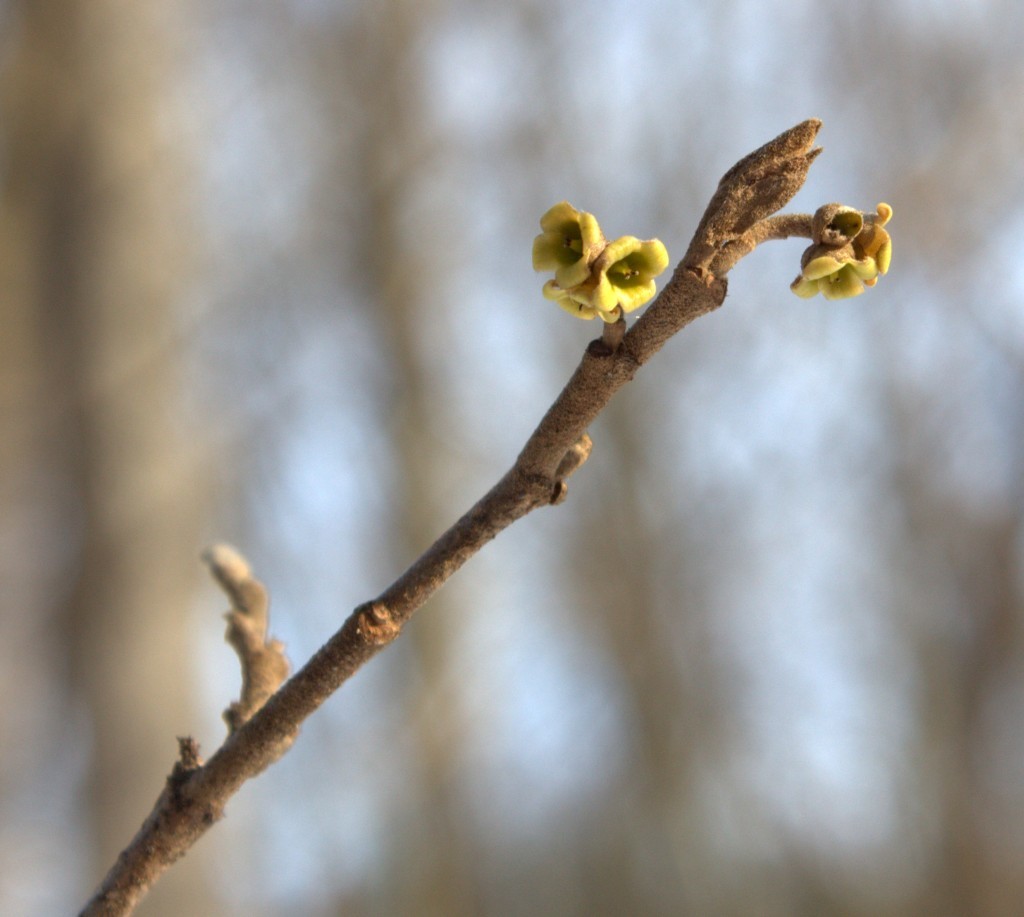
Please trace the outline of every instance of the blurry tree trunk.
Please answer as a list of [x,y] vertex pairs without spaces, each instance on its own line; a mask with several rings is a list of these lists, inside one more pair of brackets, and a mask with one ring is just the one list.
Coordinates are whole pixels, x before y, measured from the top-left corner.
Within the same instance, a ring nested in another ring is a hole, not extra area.
[[[608,824],[581,823],[579,842],[587,884],[580,890],[579,913],[675,914],[684,901],[698,914],[711,899],[724,904],[725,883],[708,851],[710,830],[700,805],[701,776],[714,767],[721,750],[719,731],[728,699],[721,658],[714,655],[707,620],[711,580],[719,571],[707,569],[698,531],[687,531],[675,516],[686,516],[686,504],[665,508],[665,495],[652,495],[648,453],[658,441],[657,431],[644,428],[646,412],[630,413],[630,399],[644,396],[630,393],[606,412],[599,433],[595,433],[596,467],[607,462],[609,478],[600,484],[600,498],[579,506],[573,522],[578,531],[569,543],[579,597],[573,604],[581,618],[576,626],[599,635],[622,687],[629,724],[622,774],[603,811]],[[680,537],[665,539],[666,530]]]
[[[437,429],[439,380],[431,378],[430,339],[423,333],[441,298],[435,266],[451,255],[439,250],[439,227],[428,224],[435,211],[424,212],[420,200],[424,175],[436,180],[429,166],[442,160],[442,151],[432,135],[422,95],[424,38],[438,12],[439,4],[402,0],[388,5],[386,15],[372,5],[360,11],[355,24],[336,44],[345,56],[344,63],[333,58],[324,72],[324,98],[339,101],[337,64],[341,62],[361,96],[358,139],[352,142],[352,118],[339,113],[340,144],[355,160],[338,164],[336,172],[354,174],[357,198],[355,223],[345,226],[339,248],[352,254],[349,266],[357,281],[355,301],[364,309],[381,342],[378,350],[388,365],[382,377],[388,414],[383,423],[393,443],[392,542],[397,548],[392,564],[399,570],[417,556],[452,520],[457,508],[444,506],[446,446]],[[392,914],[475,915],[471,878],[474,865],[466,835],[469,823],[460,815],[456,776],[461,754],[459,712],[449,673],[454,608],[449,591],[431,600],[431,614],[414,622],[397,652],[405,654],[407,737],[414,756],[408,761],[410,792],[400,820],[393,826],[390,868],[383,897],[366,901],[367,912],[375,913],[383,906]]]
[[[1024,874],[1019,857],[1008,856],[1016,833],[1019,845],[1019,819],[1008,814],[1007,804],[1017,813],[1024,794],[1019,790],[1008,800],[1006,787],[993,786],[994,765],[1005,752],[1006,705],[1011,704],[1014,686],[1019,692],[1023,602],[1019,558],[1020,507],[989,513],[972,508],[927,480],[927,470],[916,464],[916,473],[901,480],[916,564],[926,577],[940,584],[939,599],[911,608],[912,642],[920,672],[919,807],[923,814],[921,832],[930,840],[926,879],[915,912],[940,915],[969,913],[981,917],[1009,917],[1019,912],[1024,889]],[[929,588],[922,584],[911,594],[929,597]]]
[[[181,41],[181,5],[140,5],[121,0],[73,0],[15,3],[18,46],[7,71],[3,95],[7,156],[2,215],[2,309],[17,319],[13,342],[35,383],[21,392],[32,432],[15,457],[42,470],[56,515],[74,522],[44,546],[51,575],[72,584],[58,594],[49,633],[66,679],[65,743],[73,740],[72,716],[84,714],[90,742],[87,783],[83,787],[87,881],[98,881],[149,809],[177,753],[174,738],[192,728],[188,624],[202,500],[180,412],[180,357],[172,311],[189,278],[188,227],[182,205],[187,168],[168,98]],[[198,859],[191,858],[163,883],[146,906],[146,914],[211,913],[210,902],[195,882]]]

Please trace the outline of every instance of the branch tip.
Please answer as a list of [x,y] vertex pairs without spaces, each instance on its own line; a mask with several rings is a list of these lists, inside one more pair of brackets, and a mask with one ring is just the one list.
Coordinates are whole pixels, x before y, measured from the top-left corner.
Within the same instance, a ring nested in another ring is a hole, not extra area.
[[221,543],[212,546],[202,553],[202,559],[209,567],[213,576],[220,582],[228,581],[237,582],[251,578],[251,567],[245,558],[234,548],[227,544]]
[[809,119],[786,131],[743,158],[726,172],[708,206],[684,260],[687,266],[697,269],[707,269],[726,246],[731,245],[759,221],[771,216],[789,202],[804,183],[811,164],[821,151],[821,147],[812,147],[822,122],[817,119]]

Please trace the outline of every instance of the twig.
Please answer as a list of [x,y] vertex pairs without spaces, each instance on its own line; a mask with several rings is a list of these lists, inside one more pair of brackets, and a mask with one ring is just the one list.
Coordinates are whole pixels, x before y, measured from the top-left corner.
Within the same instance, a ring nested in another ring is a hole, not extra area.
[[[592,447],[586,430],[619,389],[681,328],[721,305],[726,295],[725,273],[759,240],[755,226],[789,201],[802,184],[818,149],[811,148],[821,122],[811,119],[790,130],[743,159],[723,177],[684,259],[654,302],[623,336],[624,327],[607,326],[607,339],[592,341],[570,380],[532,434],[514,464],[498,483],[377,598],[357,607],[334,636],[260,707],[258,700],[266,688],[253,688],[263,650],[250,648],[248,623],[232,641],[243,661],[243,698],[228,717],[234,728],[218,751],[203,765],[194,746],[183,743],[181,758],[146,822],[122,854],[82,913],[88,915],[128,914],[159,876],[221,816],[228,800],[243,783],[263,771],[291,745],[302,722],[366,661],[395,639],[408,619],[456,570],[507,526],[536,508],[565,500],[568,477],[584,463]],[[232,599],[239,622],[253,616],[246,584],[254,583],[243,558],[222,548],[208,555],[213,571]],[[277,644],[264,644],[265,632],[257,626],[259,646],[269,647],[270,656],[283,660]]]
[[225,616],[228,623],[225,639],[235,650],[240,660],[242,675],[241,698],[230,705],[223,715],[231,733],[237,731],[266,701],[277,690],[287,677],[290,668],[280,641],[268,639],[269,597],[265,586],[253,577],[248,562],[232,547],[221,544],[208,549],[203,556],[213,575],[231,600],[232,608]]
[[813,214],[787,214],[767,218],[760,221],[734,240],[723,245],[711,263],[711,270],[716,274],[727,273],[742,258],[764,242],[774,240],[782,240],[795,236],[811,238]]

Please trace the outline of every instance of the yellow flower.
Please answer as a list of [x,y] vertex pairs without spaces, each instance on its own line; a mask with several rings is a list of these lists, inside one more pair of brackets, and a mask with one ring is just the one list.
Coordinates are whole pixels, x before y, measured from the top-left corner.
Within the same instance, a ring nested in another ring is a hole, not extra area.
[[563,201],[549,209],[540,219],[542,233],[535,237],[533,245],[533,266],[536,271],[554,270],[555,281],[565,290],[585,281],[590,273],[591,265],[607,244],[596,218],[592,214],[578,211],[567,202]]
[[[878,276],[887,273],[891,258],[891,237],[882,227],[891,219],[892,211],[888,204],[880,203],[875,214],[864,214],[862,221],[854,219],[849,208],[841,208],[825,227],[819,227],[816,214],[815,243],[805,251],[801,260],[801,273],[791,285],[793,292],[802,297],[809,298],[820,292],[828,300],[851,298],[863,294],[865,286],[873,286],[877,281]],[[830,244],[821,239],[850,239],[840,244]]]
[[542,233],[535,238],[533,248],[533,265],[536,270],[554,270],[555,278],[546,282],[542,294],[578,318],[589,319],[599,317],[611,324],[648,301],[656,294],[654,278],[668,266],[668,255],[664,245],[657,239],[643,241],[627,235],[607,244],[594,216],[578,211],[565,201],[548,210],[541,220]]
[[[864,262],[859,262],[850,258],[836,258],[835,252],[812,257],[803,268],[801,274],[791,285],[793,292],[802,297],[809,298],[821,292],[826,299],[833,300],[853,297],[863,293],[865,284],[872,285],[877,277],[878,271],[873,259],[868,259]],[[813,253],[817,246],[807,250]]]
[[[620,307],[624,314],[633,311],[654,297],[656,287],[654,278],[666,269],[668,262],[668,254],[662,242],[657,239],[642,241],[632,236],[624,236],[608,244],[595,263],[589,280],[581,286],[585,289],[591,286],[590,301],[601,317],[610,316]],[[618,314],[605,320],[617,321]]]

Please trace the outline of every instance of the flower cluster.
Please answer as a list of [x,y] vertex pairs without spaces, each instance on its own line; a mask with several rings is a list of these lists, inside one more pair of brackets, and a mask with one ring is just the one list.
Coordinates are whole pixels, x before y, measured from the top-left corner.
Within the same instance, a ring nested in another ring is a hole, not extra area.
[[883,228],[892,216],[892,209],[888,204],[880,203],[875,214],[868,214],[837,204],[826,205],[815,212],[812,223],[812,244],[804,253],[801,260],[801,273],[791,285],[793,292],[808,299],[820,291],[829,300],[854,297],[864,292],[864,288],[876,284],[879,275],[887,273],[891,257],[892,245],[888,232]]
[[533,242],[533,268],[539,271],[554,270],[554,279],[546,282],[543,288],[544,297],[555,301],[565,310],[582,319],[592,319],[599,315],[606,323],[614,323],[625,313],[633,311],[651,299],[655,293],[654,278],[668,266],[668,254],[662,242],[657,239],[642,241],[632,236],[626,236],[607,242],[593,214],[578,211],[564,200],[547,211],[540,220],[542,231]]

